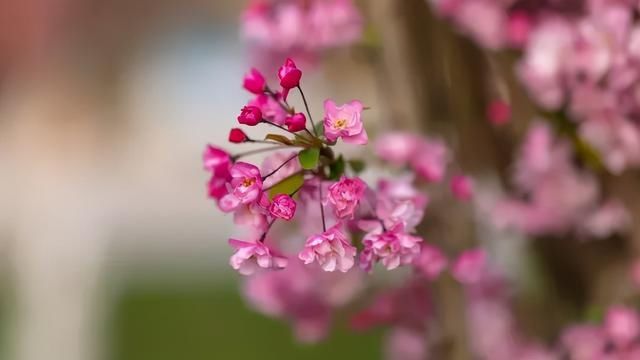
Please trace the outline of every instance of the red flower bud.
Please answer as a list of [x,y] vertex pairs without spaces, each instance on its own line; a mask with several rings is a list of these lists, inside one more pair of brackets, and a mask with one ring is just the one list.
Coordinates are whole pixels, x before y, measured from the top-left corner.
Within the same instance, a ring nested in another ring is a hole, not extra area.
[[245,125],[254,126],[258,124],[262,121],[262,113],[259,107],[253,106],[246,106],[241,110],[241,114],[237,118],[238,122]]
[[492,100],[487,109],[487,116],[492,124],[498,126],[508,123],[511,117],[511,108],[509,104],[502,100]]
[[290,89],[299,86],[299,84],[302,74],[301,70],[298,69],[292,59],[287,58],[284,65],[280,67],[278,73],[278,77],[280,80],[280,85],[285,89]]
[[285,125],[287,126],[288,130],[292,132],[296,132],[304,130],[306,126],[306,118],[304,114],[302,113],[297,113],[291,116],[290,116],[285,119]]
[[266,82],[264,77],[257,69],[253,68],[245,75],[243,82],[243,87],[250,92],[258,95],[263,93],[266,86]]
[[229,141],[233,143],[242,143],[248,140],[248,137],[241,129],[237,128],[232,128],[229,134]]

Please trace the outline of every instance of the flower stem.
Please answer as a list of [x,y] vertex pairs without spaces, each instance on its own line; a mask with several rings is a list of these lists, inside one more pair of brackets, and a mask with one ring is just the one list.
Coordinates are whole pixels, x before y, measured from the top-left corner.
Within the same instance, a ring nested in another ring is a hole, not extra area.
[[292,112],[291,108],[286,104],[280,101],[277,96],[275,92],[274,92],[269,88],[267,87],[265,91],[265,93],[266,93],[274,100],[289,114],[293,113]]
[[322,220],[323,232],[326,232],[326,223],[324,209],[323,202],[322,185],[322,181],[320,180],[318,188],[319,194],[319,200],[321,215]]
[[248,139],[244,142],[251,143],[264,144],[281,145],[280,143],[272,141],[262,140]]
[[[302,89],[298,84],[297,88],[299,91],[303,100],[304,105],[308,116],[312,126],[313,133],[314,133],[316,137],[318,136],[314,121],[313,120],[306,98]],[[308,129],[307,132],[309,132]]]
[[301,190],[304,185],[304,183],[301,185],[295,190],[291,193],[290,192],[289,196],[292,197]]
[[266,230],[264,231],[259,240],[263,244],[269,231],[274,223],[275,223],[276,219],[274,218],[269,222]]
[[282,149],[289,147],[290,146],[282,145],[276,145],[278,146],[274,146],[266,148],[252,150],[242,153],[237,154],[231,157],[234,161],[242,157],[243,157],[264,152],[277,150]]
[[280,129],[290,133],[294,135],[296,135],[295,133],[282,126],[264,119],[263,118],[263,122],[276,127]]
[[262,179],[263,181],[274,174],[287,164],[289,162],[295,158],[299,157],[297,153],[285,161],[275,169],[266,175],[262,176]]

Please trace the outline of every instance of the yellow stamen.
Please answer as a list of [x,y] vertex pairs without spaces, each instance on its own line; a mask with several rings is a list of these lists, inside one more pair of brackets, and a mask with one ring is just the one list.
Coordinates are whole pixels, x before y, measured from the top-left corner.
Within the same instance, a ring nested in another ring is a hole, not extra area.
[[253,178],[245,178],[242,182],[242,186],[245,187],[249,187],[255,183],[255,179]]
[[335,121],[334,126],[335,128],[340,129],[345,129],[347,121],[344,119],[339,119]]

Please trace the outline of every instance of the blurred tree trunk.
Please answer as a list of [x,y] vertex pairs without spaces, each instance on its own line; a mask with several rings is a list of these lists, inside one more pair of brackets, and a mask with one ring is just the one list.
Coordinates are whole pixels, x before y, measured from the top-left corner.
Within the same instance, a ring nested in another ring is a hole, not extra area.
[[[384,97],[392,125],[407,131],[422,131],[443,136],[454,148],[457,164],[477,177],[497,177],[503,186],[508,187],[507,175],[515,147],[525,132],[531,119],[537,116],[535,108],[519,84],[513,72],[514,58],[509,54],[486,54],[452,31],[452,25],[434,17],[425,0],[376,0],[369,3],[372,16],[380,33],[384,82]],[[530,247],[541,266],[544,279],[540,297],[535,299],[518,298],[517,310],[524,329],[548,339],[554,337],[561,325],[588,311],[587,306],[594,303],[601,307],[628,297],[624,280],[632,253],[640,254],[640,224],[634,223],[629,237],[584,243],[572,238],[539,238]],[[449,278],[435,284],[435,299],[443,337],[434,357],[440,359],[471,359],[465,321],[465,311],[462,290]],[[451,254],[474,245],[476,234],[468,208],[457,204],[444,194],[433,193],[433,207],[440,211],[430,213],[422,233],[428,240],[440,245]],[[632,214],[640,214],[640,193],[637,189],[638,174],[605,180],[605,192],[622,198]],[[513,107],[514,124],[495,132],[485,117],[485,105],[491,92],[502,98],[507,98]]]
[[[486,65],[483,54],[460,37],[452,33],[448,25],[433,17],[426,0],[377,0],[371,3],[372,13],[380,32],[386,81],[385,97],[390,108],[392,123],[403,130],[414,131],[424,131],[444,137],[453,147],[458,165],[477,176],[495,173],[496,168],[502,175],[509,160],[500,149],[500,143],[483,117],[486,89],[484,76]],[[463,291],[449,276],[435,283],[434,293],[442,338],[435,346],[435,359],[471,359],[465,321],[465,311]],[[433,194],[432,206],[440,211],[430,214],[428,221],[422,228],[422,234],[430,241],[438,244],[451,254],[474,245],[476,232],[474,228],[470,208],[455,202],[446,194]]]

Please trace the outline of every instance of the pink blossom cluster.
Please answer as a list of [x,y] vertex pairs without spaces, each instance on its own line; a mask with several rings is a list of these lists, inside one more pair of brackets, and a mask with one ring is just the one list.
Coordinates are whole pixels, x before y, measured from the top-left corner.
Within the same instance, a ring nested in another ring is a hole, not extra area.
[[[330,272],[348,272],[357,265],[363,270],[371,271],[377,262],[389,270],[402,266],[415,266],[431,278],[437,277],[447,263],[440,250],[415,234],[415,227],[422,221],[428,198],[416,188],[412,177],[380,179],[374,190],[356,174],[362,169],[332,150],[339,140],[347,144],[364,145],[368,144],[368,135],[363,122],[364,105],[356,100],[341,104],[329,99],[324,102],[323,122],[315,123],[300,84],[302,72],[291,59],[287,59],[277,72],[279,83],[278,89],[269,87],[263,74],[254,68],[249,71],[243,81],[243,87],[253,96],[237,117],[238,124],[247,128],[261,127],[277,131],[259,139],[249,136],[240,126],[231,130],[229,137],[231,143],[269,146],[232,155],[220,148],[208,144],[203,155],[204,168],[212,175],[207,189],[221,211],[233,214],[234,223],[246,230],[248,240],[230,239],[229,243],[235,251],[230,261],[231,266],[242,274],[251,275],[262,269],[284,269],[294,260]],[[443,179],[448,158],[448,151],[443,142],[416,138],[412,140],[416,147],[412,151],[421,153],[421,161],[413,161],[414,172],[426,180],[437,181]],[[295,222],[300,224],[300,236],[307,239],[290,247],[298,253],[293,256],[280,250],[284,245],[269,234],[275,222]],[[472,196],[471,180],[460,175],[452,180],[452,190],[461,199],[467,200]],[[297,112],[287,101],[291,91],[298,91],[305,105],[305,113]],[[263,160],[262,167],[244,160],[248,156],[265,152],[273,152]],[[399,159],[395,149],[384,150],[378,146],[379,153],[384,157],[392,156]]]
[[477,358],[501,360],[521,359],[530,360],[556,360],[565,359],[588,360],[602,360],[606,359],[629,360],[640,358],[640,314],[633,308],[622,305],[613,305],[606,309],[602,323],[569,324],[561,329],[556,341],[550,344],[532,338],[523,332],[513,309],[512,299],[514,290],[501,270],[488,261],[487,257],[479,250],[471,250],[460,256],[458,263],[463,268],[462,261],[473,265],[473,271],[468,271],[466,275],[473,274],[474,282],[463,282],[465,293],[467,323],[472,352]]
[[[330,99],[324,101],[323,121],[316,123],[301,87],[302,72],[291,59],[287,59],[277,72],[279,86],[272,89],[258,70],[252,69],[244,76],[243,87],[252,95],[237,117],[238,126],[230,130],[229,141],[239,146],[248,145],[260,147],[233,154],[209,144],[203,154],[204,168],[211,176],[208,186],[209,194],[222,212],[233,214],[233,222],[245,232],[243,240],[233,238],[228,241],[234,251],[229,264],[242,275],[252,275],[246,279],[245,295],[249,303],[260,312],[290,322],[299,340],[312,342],[320,340],[328,334],[335,312],[358,299],[363,302],[366,275],[378,267],[389,270],[405,267],[406,286],[381,291],[367,308],[353,318],[354,326],[363,329],[382,324],[391,325],[394,330],[389,338],[390,344],[424,335],[427,329],[423,321],[432,317],[428,284],[440,277],[452,262],[451,273],[460,283],[473,283],[487,260],[483,250],[471,250],[452,260],[437,246],[416,235],[416,227],[422,222],[429,200],[427,193],[418,187],[422,184],[448,181],[453,197],[461,201],[473,199],[473,181],[469,177],[448,171],[452,154],[442,140],[422,138],[411,134],[391,133],[382,136],[375,144],[376,154],[386,162],[405,170],[396,176],[377,178],[373,187],[358,175],[364,165],[361,160],[348,158],[333,151],[337,142],[365,146],[369,140],[364,121],[366,107],[358,100],[340,104]],[[296,111],[286,100],[295,92],[300,95],[305,106],[304,113]],[[253,128],[265,128],[269,133],[258,138],[247,133]],[[247,160],[252,155],[268,153],[260,165]],[[417,346],[411,351],[422,351],[422,346]],[[285,231],[277,232],[277,223]]]
[[640,315],[635,309],[622,305],[614,305],[607,309],[604,319],[603,324],[580,324],[567,327],[561,335],[561,347],[566,355],[573,359],[611,359],[630,360],[640,358]]
[[261,54],[269,53],[275,56],[297,56],[314,55],[332,48],[343,47],[351,44],[360,39],[363,31],[363,18],[352,0],[252,0],[245,10],[242,16],[242,31],[243,35],[251,45],[259,48]]
[[474,282],[465,284],[466,317],[471,350],[477,358],[499,360],[521,359],[526,360],[560,360],[561,358],[555,348],[551,347],[528,336],[523,332],[513,311],[511,300],[513,290],[509,287],[509,283],[501,272],[487,262],[476,269]]
[[[610,172],[617,174],[628,168],[640,166],[640,99],[638,85],[640,78],[640,24],[637,17],[638,1],[630,0],[540,1],[534,3],[520,0],[505,1],[489,0],[431,0],[435,7],[440,13],[451,19],[481,46],[493,50],[509,47],[520,49],[523,53],[517,65],[518,76],[538,106],[546,111],[562,111],[576,124],[578,134],[597,150],[603,163]],[[491,110],[492,118],[501,119],[496,107]]]
[[363,274],[355,268],[345,273],[339,272],[326,272],[318,266],[307,266],[297,259],[292,259],[289,265],[281,271],[262,272],[247,278],[244,287],[244,296],[251,306],[264,315],[284,320],[290,323],[298,340],[305,342],[316,342],[325,338],[330,331],[335,311],[353,301],[364,289]]
[[578,167],[573,160],[574,154],[568,140],[555,138],[551,129],[546,123],[538,122],[532,125],[524,140],[517,158],[513,175],[514,195],[502,200],[495,206],[492,219],[499,228],[514,228],[532,235],[556,234],[561,235],[574,231],[579,235],[602,238],[623,230],[629,224],[629,217],[622,204],[613,199],[605,199],[599,188],[596,177],[591,173]]
[[529,360],[558,360],[562,359],[593,360],[615,359],[620,360],[631,360],[640,358],[640,314],[633,308],[622,305],[613,305],[607,309],[601,324],[593,323],[571,324],[561,329],[557,342],[549,345],[526,336],[521,329],[512,308],[510,291],[503,277],[485,274],[481,281],[466,288],[467,312],[469,331],[473,353],[481,358],[488,358],[498,360],[522,359]]

